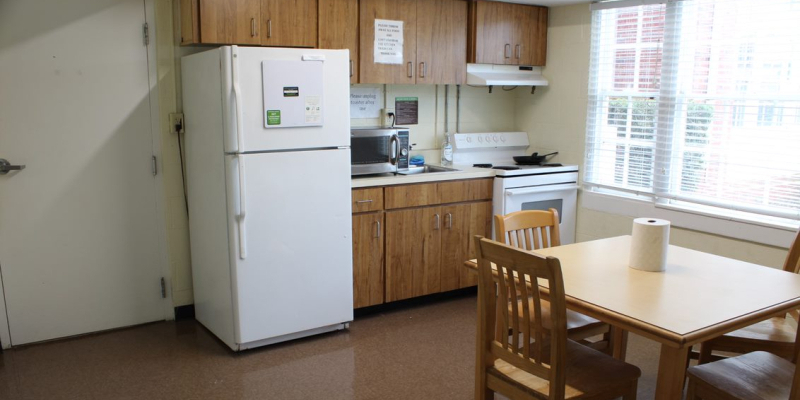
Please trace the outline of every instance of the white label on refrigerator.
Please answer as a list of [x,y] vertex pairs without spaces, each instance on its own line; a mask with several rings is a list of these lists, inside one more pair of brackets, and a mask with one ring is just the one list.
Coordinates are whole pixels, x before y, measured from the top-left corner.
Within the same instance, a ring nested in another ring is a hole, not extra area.
[[321,123],[322,107],[321,96],[317,95],[311,95],[305,97],[305,122],[308,124],[316,124]]
[[382,64],[403,64],[403,42],[404,38],[403,31],[403,21],[375,19],[374,26],[375,26],[374,43],[374,62]]

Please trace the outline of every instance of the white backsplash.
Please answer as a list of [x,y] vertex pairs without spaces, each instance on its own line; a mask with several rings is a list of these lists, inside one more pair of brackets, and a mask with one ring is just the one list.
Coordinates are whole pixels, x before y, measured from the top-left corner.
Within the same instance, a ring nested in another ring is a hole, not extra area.
[[[401,125],[410,129],[410,142],[414,145],[411,155],[423,155],[427,163],[436,164],[440,163],[440,150],[445,134],[444,117],[445,85],[377,85],[359,84],[354,87],[373,87],[382,89],[380,101],[381,108],[395,108],[395,97],[418,97],[418,125]],[[515,92],[527,90],[521,87],[510,92],[496,86],[490,95],[487,87],[473,87],[461,85],[461,94],[460,131],[464,133],[475,132],[508,131],[516,129],[516,100]],[[450,132],[456,132],[456,85],[449,85],[448,102],[448,123]],[[351,119],[352,127],[381,125],[381,118],[372,119]]]

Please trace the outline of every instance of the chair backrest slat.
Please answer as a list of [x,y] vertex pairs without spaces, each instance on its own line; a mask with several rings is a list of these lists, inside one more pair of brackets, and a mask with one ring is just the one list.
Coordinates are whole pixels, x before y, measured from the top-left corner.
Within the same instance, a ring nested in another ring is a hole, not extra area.
[[496,240],[514,247],[530,250],[556,246],[560,246],[559,214],[556,209],[551,208],[547,211],[537,210],[524,210],[511,213],[504,216],[495,214],[495,236]]
[[[478,362],[489,366],[499,358],[516,367],[550,382],[550,398],[563,398],[565,388],[566,332],[566,306],[561,268],[558,259],[551,257],[544,257],[491,240],[476,236],[476,251],[478,259],[479,289],[479,303]],[[549,335],[543,335],[542,322],[542,301],[538,289],[539,279],[546,280],[549,288],[550,326]],[[529,305],[528,296],[532,299]],[[512,305],[509,311],[508,302]]]

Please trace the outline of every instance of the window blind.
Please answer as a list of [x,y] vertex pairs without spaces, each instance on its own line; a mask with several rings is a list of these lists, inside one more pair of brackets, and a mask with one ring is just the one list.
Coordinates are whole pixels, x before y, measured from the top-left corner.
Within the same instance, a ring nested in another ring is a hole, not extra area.
[[589,190],[604,188],[648,196],[658,204],[714,207],[720,213],[734,210],[781,218],[800,219],[800,32],[795,27],[800,18],[800,0],[688,0],[679,2],[597,10],[593,12],[587,124],[587,150],[584,182]]

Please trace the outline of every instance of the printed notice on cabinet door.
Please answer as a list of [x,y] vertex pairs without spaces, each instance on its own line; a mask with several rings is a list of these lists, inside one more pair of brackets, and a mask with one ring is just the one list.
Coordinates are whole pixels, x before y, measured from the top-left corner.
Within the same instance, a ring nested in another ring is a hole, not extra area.
[[399,21],[375,19],[374,62],[382,64],[403,64],[403,21]]

